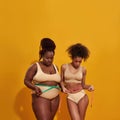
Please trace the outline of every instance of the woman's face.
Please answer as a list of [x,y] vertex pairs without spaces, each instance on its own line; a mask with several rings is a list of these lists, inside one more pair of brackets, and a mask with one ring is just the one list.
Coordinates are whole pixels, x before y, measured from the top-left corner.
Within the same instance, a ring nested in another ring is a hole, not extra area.
[[48,66],[50,66],[52,64],[54,57],[54,52],[52,51],[47,51],[43,56],[43,63]]
[[82,62],[82,59],[84,58],[80,57],[75,57],[72,59],[72,63],[73,67],[78,68]]

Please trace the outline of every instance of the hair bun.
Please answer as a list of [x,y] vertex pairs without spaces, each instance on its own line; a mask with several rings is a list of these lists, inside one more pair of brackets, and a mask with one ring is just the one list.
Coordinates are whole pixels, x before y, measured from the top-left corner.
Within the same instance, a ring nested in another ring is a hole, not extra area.
[[51,50],[49,51],[54,51],[54,50],[56,47],[55,43],[54,42],[54,41],[49,38],[43,38],[41,41],[41,46],[43,50],[49,50],[47,51]]

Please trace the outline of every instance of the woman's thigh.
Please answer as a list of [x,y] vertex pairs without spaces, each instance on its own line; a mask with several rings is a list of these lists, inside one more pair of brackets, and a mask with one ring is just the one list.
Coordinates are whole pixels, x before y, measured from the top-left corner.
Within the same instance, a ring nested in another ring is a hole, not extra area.
[[70,114],[71,120],[80,120],[80,116],[78,106],[76,103],[69,99],[67,99],[67,102],[68,110]]
[[32,96],[32,107],[34,112],[37,119],[38,120],[52,120],[51,109],[51,101],[42,97],[37,97],[34,93]]
[[78,104],[80,115],[81,120],[84,120],[85,118],[85,116],[87,108],[89,102],[88,97],[86,94],[79,102]]
[[60,98],[59,95],[58,96],[51,100],[51,111],[52,117],[53,119],[58,109],[59,105]]

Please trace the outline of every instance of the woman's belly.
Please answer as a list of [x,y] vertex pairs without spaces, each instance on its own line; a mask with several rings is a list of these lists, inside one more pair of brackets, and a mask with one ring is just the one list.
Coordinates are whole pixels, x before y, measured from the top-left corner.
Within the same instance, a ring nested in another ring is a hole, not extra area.
[[67,83],[65,87],[71,92],[69,93],[76,93],[82,90],[83,89],[81,84],[79,83]]
[[[59,86],[47,86],[41,85],[37,85],[35,86],[39,87],[42,92],[42,94],[40,96],[47,99],[52,99],[59,95],[60,91],[60,90]],[[32,94],[35,94],[35,91],[32,91]]]

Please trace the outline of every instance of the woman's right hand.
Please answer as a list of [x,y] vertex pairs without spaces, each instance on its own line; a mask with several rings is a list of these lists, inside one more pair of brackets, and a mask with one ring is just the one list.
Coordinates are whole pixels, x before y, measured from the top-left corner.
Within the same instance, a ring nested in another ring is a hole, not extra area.
[[42,92],[39,87],[35,86],[35,89],[34,90],[36,95],[39,96],[43,93]]
[[70,93],[70,91],[64,87],[63,89],[62,87],[62,91],[65,93]]

